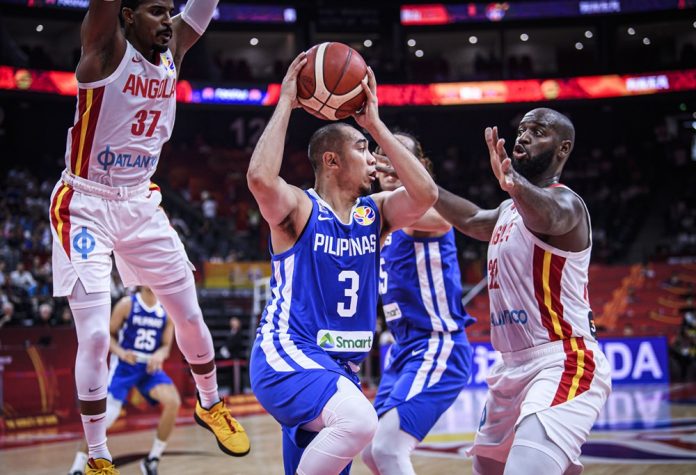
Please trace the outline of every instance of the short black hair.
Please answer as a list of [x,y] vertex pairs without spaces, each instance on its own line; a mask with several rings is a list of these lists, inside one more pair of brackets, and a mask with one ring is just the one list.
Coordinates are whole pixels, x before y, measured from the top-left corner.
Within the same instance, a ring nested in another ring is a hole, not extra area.
[[335,122],[322,127],[315,132],[310,139],[308,149],[308,156],[313,169],[316,173],[322,161],[322,157],[325,152],[340,152],[342,149],[345,129],[352,126],[341,122]]
[[137,8],[144,0],[121,0],[121,4],[119,12],[119,19],[121,26],[125,26],[125,22],[122,13],[123,8],[128,8],[131,10],[135,11]]

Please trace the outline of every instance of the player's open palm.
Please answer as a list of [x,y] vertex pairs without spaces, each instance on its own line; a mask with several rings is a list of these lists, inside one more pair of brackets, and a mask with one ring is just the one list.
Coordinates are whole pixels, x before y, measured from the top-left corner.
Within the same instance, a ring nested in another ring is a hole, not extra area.
[[364,106],[360,112],[352,115],[359,125],[365,129],[369,130],[380,121],[378,110],[378,102],[376,90],[377,88],[375,76],[371,68],[367,67],[367,78],[361,82],[362,88],[366,95],[366,101]]
[[516,173],[512,167],[511,159],[508,156],[504,146],[506,140],[498,138],[498,132],[497,127],[487,127],[485,130],[485,137],[489,152],[490,157],[491,167],[503,190],[508,192],[514,188]]
[[280,99],[284,98],[290,100],[293,108],[296,108],[300,106],[297,100],[297,80],[299,72],[303,68],[307,61],[305,52],[301,52],[293,61],[289,67],[283,80],[281,86]]

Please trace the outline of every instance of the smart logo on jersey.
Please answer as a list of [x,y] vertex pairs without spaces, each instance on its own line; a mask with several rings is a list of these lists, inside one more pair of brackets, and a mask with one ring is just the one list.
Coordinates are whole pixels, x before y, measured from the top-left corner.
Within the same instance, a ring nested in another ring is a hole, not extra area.
[[319,342],[319,346],[322,348],[327,349],[333,349],[335,346],[334,340],[329,332],[326,332]]
[[371,207],[367,206],[360,206],[356,208],[353,214],[353,217],[357,223],[363,226],[368,226],[372,224],[375,220],[376,215],[374,211]]
[[368,352],[372,348],[373,338],[373,333],[369,331],[338,331],[321,329],[317,334],[317,344],[322,348],[334,352]]

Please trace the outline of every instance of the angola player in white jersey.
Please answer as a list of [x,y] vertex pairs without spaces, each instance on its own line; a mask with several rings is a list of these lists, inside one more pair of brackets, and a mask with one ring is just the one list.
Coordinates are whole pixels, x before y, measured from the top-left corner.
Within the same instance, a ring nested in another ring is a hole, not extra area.
[[162,146],[170,138],[175,118],[177,72],[185,53],[203,34],[215,11],[217,0],[189,0],[181,14],[174,16],[173,0],[91,0],[81,30],[82,54],[76,71],[78,98],[74,126],[68,131],[65,169],[52,194],[50,213],[53,237],[53,275],[55,296],[67,296],[74,317],[78,341],[76,364],[76,385],[85,436],[89,447],[88,474],[118,474],[106,445],[107,352],[109,348],[110,276],[113,254],[125,286],[146,285],[152,289],[174,323],[178,345],[190,365],[199,396],[194,416],[198,424],[213,432],[221,449],[229,455],[245,455],[249,450],[249,438],[218,396],[212,339],[199,307],[191,266],[181,242],[160,205],[161,195],[158,187],[150,182],[159,160]]
[[582,467],[578,459],[583,445],[611,390],[610,368],[596,341],[594,323],[588,297],[588,268],[592,245],[590,217],[583,199],[559,182],[561,173],[573,148],[575,135],[574,126],[568,118],[554,110],[539,108],[528,112],[520,122],[513,151],[509,158],[495,127],[484,130],[492,169],[502,189],[511,196],[497,208],[488,211],[441,188],[435,209],[460,231],[474,238],[488,241],[488,287],[491,316],[491,335],[493,346],[502,353],[502,361],[494,366],[489,374],[487,399],[472,449],[474,473],[484,475],[506,474],[553,475],[581,473]]

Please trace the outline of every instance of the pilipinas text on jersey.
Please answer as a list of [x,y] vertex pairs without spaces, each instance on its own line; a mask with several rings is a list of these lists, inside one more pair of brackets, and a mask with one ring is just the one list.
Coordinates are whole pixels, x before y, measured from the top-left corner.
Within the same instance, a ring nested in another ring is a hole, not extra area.
[[305,229],[292,248],[272,257],[271,298],[263,313],[258,333],[262,340],[261,345],[269,364],[279,371],[291,371],[295,368],[325,368],[321,360],[328,357],[357,364],[366,357],[373,344],[377,299],[377,279],[379,256],[380,215],[375,202],[369,197],[359,198],[353,207],[349,223],[342,223],[325,201],[312,189],[306,192],[312,201],[312,212]]
[[407,324],[411,327],[428,331],[449,332],[461,330],[475,321],[465,310],[461,304],[462,294],[461,280],[453,229],[440,237],[428,238],[415,238],[400,230],[392,233],[385,240],[380,259],[380,279],[379,286],[386,322],[392,328]]
[[159,302],[153,307],[148,307],[142,300],[138,292],[131,297],[131,310],[120,332],[119,344],[125,349],[129,349],[141,353],[150,354],[157,350],[162,344],[162,337],[166,324],[167,315],[163,307]]

